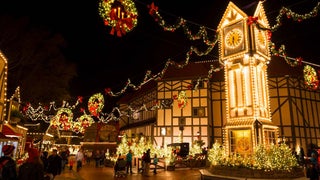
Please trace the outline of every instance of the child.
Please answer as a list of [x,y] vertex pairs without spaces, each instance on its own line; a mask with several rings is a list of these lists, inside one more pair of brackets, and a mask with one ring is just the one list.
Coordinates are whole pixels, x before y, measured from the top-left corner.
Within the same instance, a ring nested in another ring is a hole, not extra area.
[[138,170],[142,172],[140,173],[143,173],[145,168],[145,164],[144,160],[145,160],[146,153],[144,152],[142,157],[141,160],[141,165],[142,167]]
[[155,154],[153,159],[154,169],[154,174],[158,174],[157,173],[156,170],[157,172],[157,167],[158,161],[157,154]]
[[69,170],[72,170],[73,168],[74,160],[72,156],[69,158]]

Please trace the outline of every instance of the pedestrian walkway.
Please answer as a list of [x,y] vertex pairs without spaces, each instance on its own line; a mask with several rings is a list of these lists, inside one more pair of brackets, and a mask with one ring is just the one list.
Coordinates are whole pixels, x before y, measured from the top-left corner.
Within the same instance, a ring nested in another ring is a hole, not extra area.
[[[225,180],[229,179],[238,180],[240,178],[221,176],[201,177],[201,173],[202,169],[194,168],[193,169],[187,168],[179,168],[173,171],[167,171],[163,169],[158,169],[157,174],[153,174],[150,170],[150,176],[146,177],[139,173],[137,173],[137,167],[133,168],[133,174],[128,174],[126,178],[114,178],[114,172],[112,167],[99,167],[97,168],[93,166],[86,165],[78,172],[75,170],[70,170],[66,168],[61,175],[56,176],[55,180],[96,180],[117,179],[140,180],[168,180],[170,179],[179,180]],[[267,179],[257,179],[241,178],[241,180],[265,180]],[[305,177],[293,179],[296,180],[309,180]],[[268,179],[269,180],[273,179]]]
[[[104,179],[102,180],[111,179],[122,179],[120,178],[115,178],[114,176],[114,172],[112,167],[98,167],[98,168],[91,166],[83,166],[83,168],[78,172],[74,171],[76,170],[71,170],[67,169],[63,171],[61,175],[56,176],[55,180],[97,180]],[[181,169],[173,171],[166,171],[162,169],[160,171],[158,168],[157,174],[153,174],[151,170],[150,172],[150,176],[146,177],[141,174],[137,172],[136,168],[133,168],[133,174],[128,174],[126,178],[124,179],[133,180],[142,180],[146,179],[159,180],[167,180],[171,179],[178,180],[200,180],[200,174],[199,169],[191,169],[189,168]]]

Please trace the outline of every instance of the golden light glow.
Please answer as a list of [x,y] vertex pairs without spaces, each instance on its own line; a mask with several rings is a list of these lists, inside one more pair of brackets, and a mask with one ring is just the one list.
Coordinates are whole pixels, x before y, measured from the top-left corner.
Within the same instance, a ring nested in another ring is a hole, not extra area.
[[[252,148],[258,145],[257,143],[266,143],[266,139],[270,139],[270,137],[266,137],[264,130],[266,127],[270,131],[276,132],[278,128],[271,123],[270,101],[268,88],[267,65],[270,60],[270,57],[267,51],[262,52],[262,47],[267,48],[267,31],[258,31],[256,26],[253,32],[249,31],[245,28],[241,29],[241,23],[244,27],[251,26],[247,24],[248,16],[238,9],[235,5],[230,2],[218,27],[223,40],[220,43],[219,52],[220,50],[220,61],[224,66],[224,72],[226,88],[226,125],[223,132],[223,138],[227,154],[236,153],[246,154],[252,152]],[[257,9],[256,13],[261,18],[266,18],[261,4]],[[260,44],[260,48],[261,52],[256,51],[255,47],[249,47],[248,41],[257,41],[253,44]],[[268,26],[268,21],[265,19],[259,19],[263,25]],[[244,48],[236,48],[244,42]],[[255,125],[256,121],[261,124]]]

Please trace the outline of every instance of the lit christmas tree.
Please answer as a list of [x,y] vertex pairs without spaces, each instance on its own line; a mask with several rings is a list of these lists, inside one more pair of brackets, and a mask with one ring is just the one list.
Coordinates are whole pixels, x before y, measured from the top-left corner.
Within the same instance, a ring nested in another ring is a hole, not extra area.
[[121,139],[121,143],[118,145],[117,150],[117,154],[125,155],[129,152],[130,148],[130,146],[128,144],[128,140],[126,135],[124,134]]
[[212,148],[208,150],[208,159],[212,164],[213,165],[222,165],[222,164],[224,161],[226,157],[225,151],[221,144],[217,142],[214,143]]

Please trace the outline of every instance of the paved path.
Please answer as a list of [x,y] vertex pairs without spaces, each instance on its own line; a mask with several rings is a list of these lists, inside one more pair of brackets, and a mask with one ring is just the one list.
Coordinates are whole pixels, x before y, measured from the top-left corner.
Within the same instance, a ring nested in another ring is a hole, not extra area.
[[[147,180],[149,179],[156,180],[200,180],[201,178],[200,169],[194,168],[195,169],[185,168],[177,169],[174,171],[166,171],[163,169],[158,169],[158,174],[154,174],[150,170],[150,176],[146,177],[137,172],[136,168],[133,168],[133,174],[129,174],[126,178],[118,178],[114,177],[114,173],[113,168],[109,167],[99,167],[97,168],[92,165],[85,165],[78,173],[74,170],[65,169],[62,174],[57,176],[54,180],[102,180],[117,179],[140,180]],[[231,179],[229,178],[218,177],[209,179],[217,179],[221,180],[226,179]],[[308,178],[302,177],[294,180],[308,180]],[[253,179],[245,179],[248,180],[253,180]],[[254,180],[258,180],[259,179],[254,179]],[[270,180],[272,179],[267,179]]]
[[201,175],[200,174],[199,169],[191,169],[189,168],[181,169],[173,171],[166,171],[162,169],[159,169],[157,174],[153,174],[151,170],[149,176],[147,177],[139,173],[137,173],[136,168],[133,168],[133,174],[128,174],[126,178],[115,178],[113,168],[107,167],[101,167],[97,168],[93,166],[89,166],[85,165],[78,173],[74,170],[70,170],[66,168],[61,175],[56,176],[55,180],[102,180],[117,179],[140,180],[148,179],[157,180],[172,180],[170,179],[177,180],[200,180]]

